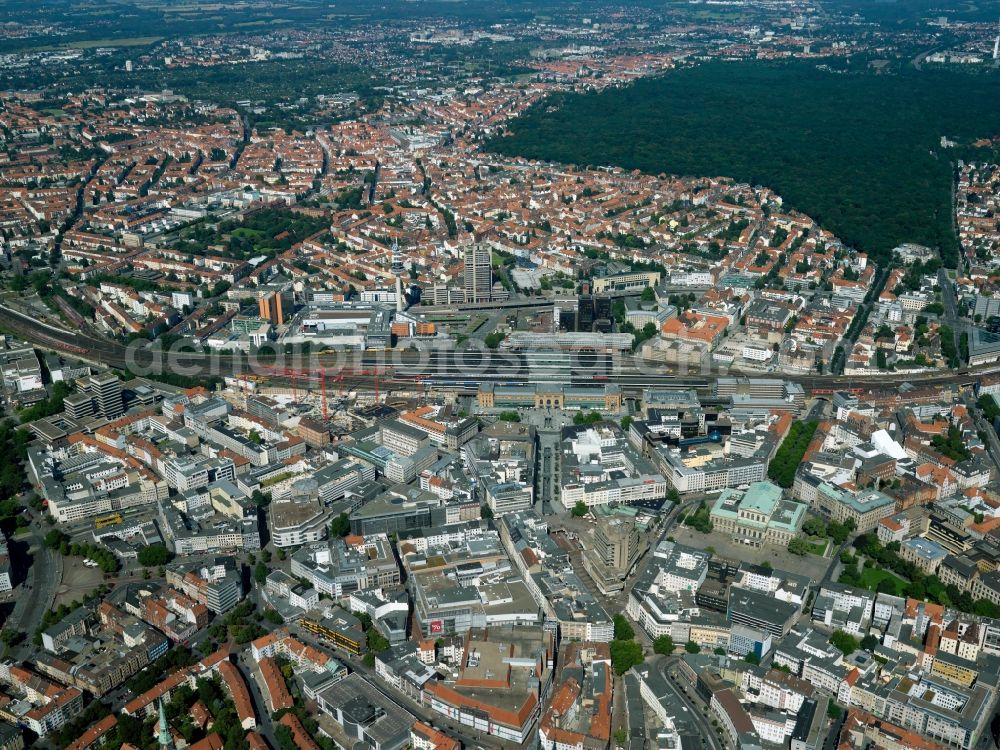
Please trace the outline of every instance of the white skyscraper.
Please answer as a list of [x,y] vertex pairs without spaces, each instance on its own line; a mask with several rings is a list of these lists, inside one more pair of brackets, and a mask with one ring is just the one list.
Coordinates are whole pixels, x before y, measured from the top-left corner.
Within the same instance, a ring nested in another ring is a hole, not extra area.
[[403,311],[402,276],[405,270],[399,249],[398,242],[394,241],[392,247],[392,260],[391,271],[395,278],[396,309],[398,313]]
[[487,302],[491,300],[493,280],[492,273],[490,247],[485,244],[477,243],[466,247],[464,261],[464,285],[466,302]]

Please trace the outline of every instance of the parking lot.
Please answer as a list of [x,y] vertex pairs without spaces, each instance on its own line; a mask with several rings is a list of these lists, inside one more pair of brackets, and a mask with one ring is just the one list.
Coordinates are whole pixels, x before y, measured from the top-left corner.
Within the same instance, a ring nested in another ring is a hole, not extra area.
[[70,603],[81,598],[95,589],[104,581],[103,574],[99,567],[88,567],[84,565],[83,558],[79,557],[67,557],[64,564],[62,580],[56,591],[55,606],[65,603]]

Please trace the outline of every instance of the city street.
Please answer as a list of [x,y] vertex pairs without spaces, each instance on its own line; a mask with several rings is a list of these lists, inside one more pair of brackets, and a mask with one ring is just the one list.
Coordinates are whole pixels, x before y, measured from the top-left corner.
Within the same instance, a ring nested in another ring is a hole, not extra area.
[[677,722],[691,725],[695,732],[706,740],[711,750],[729,750],[727,741],[721,738],[711,723],[711,711],[696,695],[693,689],[687,686],[676,673],[676,657],[660,657],[653,665],[659,671],[681,710],[677,712],[676,718]]
[[985,435],[985,442],[988,453],[992,462],[997,469],[1000,470],[1000,439],[992,426],[983,418],[982,413],[975,405],[970,398],[964,396],[963,400],[970,414],[974,420],[978,431]]
[[956,351],[959,351],[959,341],[961,332],[965,330],[966,325],[963,319],[959,317],[957,307],[953,283],[946,268],[938,268],[938,284],[941,290],[942,302],[945,308],[944,321],[952,330]]
[[274,736],[274,728],[267,702],[262,693],[258,682],[255,678],[255,668],[248,648],[237,652],[236,666],[247,683],[251,698],[253,702],[258,724],[256,731],[274,748],[280,747]]
[[17,656],[24,658],[32,651],[31,636],[40,625],[45,612],[51,610],[58,588],[62,582],[64,563],[60,553],[48,549],[43,545],[41,530],[31,526],[31,534],[17,538],[19,543],[27,544],[30,561],[27,567],[25,579],[14,591],[14,607],[4,627],[23,631],[27,637],[14,651]]

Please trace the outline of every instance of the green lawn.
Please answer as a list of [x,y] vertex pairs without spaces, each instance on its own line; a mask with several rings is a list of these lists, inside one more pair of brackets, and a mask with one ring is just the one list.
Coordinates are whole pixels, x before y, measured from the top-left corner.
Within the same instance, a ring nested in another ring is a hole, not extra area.
[[466,332],[471,335],[477,331],[489,320],[489,316],[478,316],[471,320]]
[[884,580],[892,581],[895,585],[895,589],[892,593],[896,595],[904,595],[907,588],[907,583],[890,572],[876,568],[866,568],[862,571],[861,578],[861,582],[864,587],[870,590],[875,591],[880,583]]
[[453,315],[426,315],[427,320],[434,323],[445,325],[457,325],[461,323],[467,323],[470,319],[468,315],[461,315],[457,316]]
[[814,537],[810,537],[807,542],[809,546],[810,553],[819,556],[824,556],[829,542],[827,540]]
[[255,238],[259,238],[264,236],[264,232],[260,230],[246,227],[241,227],[232,231],[232,235],[237,237],[254,239]]

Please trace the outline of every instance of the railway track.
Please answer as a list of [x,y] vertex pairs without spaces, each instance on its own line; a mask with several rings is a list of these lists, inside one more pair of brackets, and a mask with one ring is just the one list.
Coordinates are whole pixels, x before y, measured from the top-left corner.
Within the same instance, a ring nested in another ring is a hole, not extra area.
[[[0,323],[20,337],[40,347],[75,355],[99,365],[124,370],[136,366],[147,369],[154,379],[156,366],[194,370],[196,375],[228,375],[251,372],[261,379],[318,379],[319,369],[329,376],[339,374],[357,384],[380,382],[401,387],[475,392],[481,382],[514,383],[558,382],[568,384],[612,382],[633,393],[647,387],[706,387],[722,373],[648,371],[649,364],[621,357],[612,362],[607,356],[589,352],[571,354],[554,352],[550,355],[502,353],[473,353],[448,351],[416,352],[408,351],[310,354],[288,360],[281,354],[270,357],[194,352],[170,352],[166,363],[165,353],[151,347],[129,347],[106,339],[54,327],[8,307],[0,306]],[[893,387],[915,380],[922,385],[974,385],[980,377],[1000,372],[1000,364],[993,364],[919,376],[890,374],[869,376],[819,375],[773,375],[798,383],[815,395]],[[285,367],[285,363],[298,361],[306,367]]]

